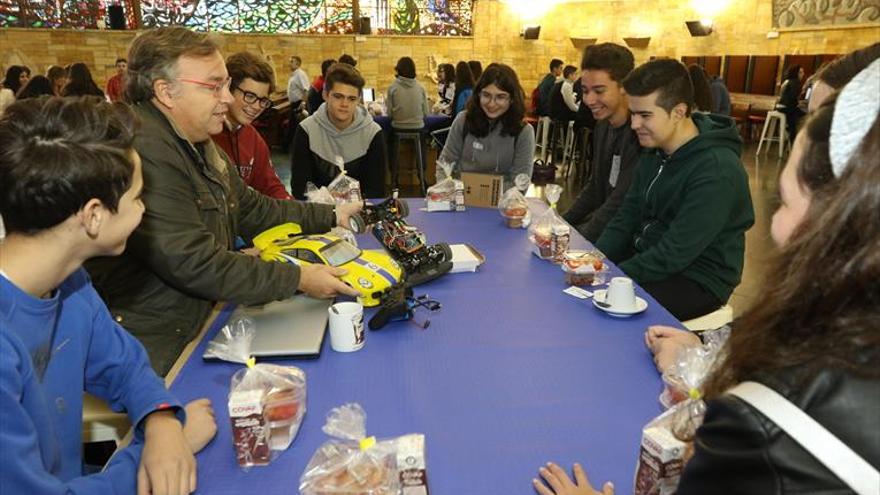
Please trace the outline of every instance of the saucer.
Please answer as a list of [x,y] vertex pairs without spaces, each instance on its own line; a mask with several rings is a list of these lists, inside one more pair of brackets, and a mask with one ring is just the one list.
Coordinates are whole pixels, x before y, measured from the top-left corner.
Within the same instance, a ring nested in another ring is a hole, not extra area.
[[607,290],[595,290],[593,298],[593,303],[595,307],[615,317],[628,317],[643,312],[648,306],[645,300],[637,296],[636,299],[636,308],[632,310],[614,310],[600,306],[596,301],[604,302]]

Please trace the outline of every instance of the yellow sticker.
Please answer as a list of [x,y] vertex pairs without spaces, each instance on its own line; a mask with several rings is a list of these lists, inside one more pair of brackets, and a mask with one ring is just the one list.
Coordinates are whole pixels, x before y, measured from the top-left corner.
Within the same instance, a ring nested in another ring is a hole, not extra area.
[[246,362],[247,367],[250,369],[254,367],[256,362],[255,359],[255,357],[251,356]]
[[695,388],[691,388],[689,391],[689,396],[690,398],[695,400],[700,399],[701,395],[700,391],[699,390]]
[[376,442],[376,438],[374,436],[370,436],[370,437],[363,438],[360,442],[360,450],[364,451],[374,446]]

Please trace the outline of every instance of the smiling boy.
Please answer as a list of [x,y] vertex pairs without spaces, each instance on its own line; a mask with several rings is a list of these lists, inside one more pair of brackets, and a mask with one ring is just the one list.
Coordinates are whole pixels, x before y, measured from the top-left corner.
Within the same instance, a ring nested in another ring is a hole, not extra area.
[[264,195],[278,199],[291,199],[276,173],[272,163],[269,147],[252,124],[264,111],[272,107],[272,102],[269,96],[275,90],[274,73],[268,62],[248,52],[241,52],[227,57],[226,66],[231,81],[230,88],[233,98],[229,105],[226,122],[221,133],[212,136],[213,141],[224,150],[245,183]]
[[676,60],[662,59],[649,62],[635,69],[623,82],[628,98],[632,124],[642,147],[656,150],[641,155],[631,187],[620,209],[595,245],[679,320],[687,320],[712,312],[726,302],[740,281],[743,267],[745,232],[755,223],[747,176],[740,159],[742,143],[730,117],[693,113],[693,87],[686,68]]
[[384,184],[387,156],[386,146],[381,128],[372,118],[360,103],[361,92],[366,82],[357,70],[345,63],[336,63],[328,69],[323,90],[324,103],[311,116],[300,122],[295,132],[291,153],[291,191],[295,198],[304,199],[307,181],[319,187],[328,185],[344,168],[346,174],[359,181],[362,194],[367,198],[380,198],[385,195]]

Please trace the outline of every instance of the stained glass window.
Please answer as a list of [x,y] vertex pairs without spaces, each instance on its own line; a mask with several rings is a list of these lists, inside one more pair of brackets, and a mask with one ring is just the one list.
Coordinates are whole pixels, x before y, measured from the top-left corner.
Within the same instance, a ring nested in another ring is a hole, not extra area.
[[[354,11],[358,11],[360,16],[370,18],[374,33],[455,36],[472,35],[473,0],[19,0],[0,0],[0,27],[71,28],[92,29],[110,26],[108,5],[122,5],[128,28],[182,25],[203,31],[280,33],[349,34],[355,31]],[[140,20],[136,7],[139,3]]]
[[136,28],[138,24],[134,4],[135,0],[0,0],[0,27],[64,28],[85,29],[96,29],[110,26],[109,12],[108,7],[112,5],[118,5],[122,6],[128,29]]
[[370,17],[372,29],[380,34],[402,34],[456,36],[468,36],[472,34],[472,22],[473,0],[359,0],[361,16]]

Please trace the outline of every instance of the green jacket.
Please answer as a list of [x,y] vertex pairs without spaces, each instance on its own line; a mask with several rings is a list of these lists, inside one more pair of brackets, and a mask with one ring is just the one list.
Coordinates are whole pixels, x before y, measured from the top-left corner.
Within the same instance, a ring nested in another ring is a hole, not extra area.
[[86,265],[100,294],[119,323],[142,341],[148,352],[154,369],[164,376],[188,342],[194,338],[207,319],[215,301],[231,301],[244,304],[260,304],[293,296],[299,283],[299,268],[291,264],[271,263],[232,250],[236,235],[248,240],[268,228],[286,222],[300,223],[306,232],[325,232],[335,224],[334,207],[273,199],[256,192],[244,184],[224,153],[210,140],[195,145],[186,140],[171,122],[150,102],[133,106],[143,123],[134,143],[143,163],[144,189],[142,198],[146,208],[142,222],[130,237],[124,253],[118,257],[93,260]]
[[658,282],[678,273],[696,282],[716,296],[722,302],[727,301],[741,279],[744,259],[745,233],[754,223],[754,213],[748,186],[748,178],[740,159],[742,142],[730,117],[697,113],[692,116],[700,134],[667,157],[661,150],[643,151],[630,189],[622,205],[595,245],[639,284]]

